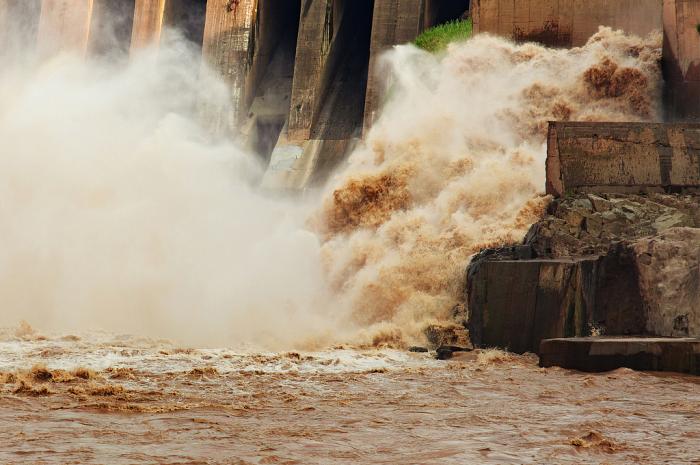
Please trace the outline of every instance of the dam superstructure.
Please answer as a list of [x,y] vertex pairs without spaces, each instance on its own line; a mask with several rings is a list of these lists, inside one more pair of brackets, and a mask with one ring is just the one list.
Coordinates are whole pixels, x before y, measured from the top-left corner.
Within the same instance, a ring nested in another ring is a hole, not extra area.
[[644,36],[655,30],[664,30],[664,64],[668,120],[700,118],[700,2],[693,0],[479,0],[279,0],[0,0],[0,52],[35,45],[41,57],[69,50],[86,56],[117,52],[133,53],[146,46],[156,47],[165,39],[168,30],[176,29],[201,52],[201,61],[221,75],[230,90],[231,101],[207,111],[207,123],[218,133],[235,137],[270,164],[262,184],[270,187],[300,189],[319,183],[332,171],[378,117],[385,80],[378,70],[378,56],[393,45],[409,42],[427,28],[471,15],[476,33],[493,33],[518,41],[536,41],[556,48],[581,46],[602,24]]

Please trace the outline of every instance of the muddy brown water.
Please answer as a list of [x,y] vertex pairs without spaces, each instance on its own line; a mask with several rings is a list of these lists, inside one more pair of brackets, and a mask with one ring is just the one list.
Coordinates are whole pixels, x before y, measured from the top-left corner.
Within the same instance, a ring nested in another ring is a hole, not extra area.
[[[249,354],[226,350],[182,349],[163,343],[122,338],[94,341],[77,338],[8,339],[0,342],[0,369],[4,383],[0,385],[0,463],[7,464],[346,464],[700,464],[700,378],[687,376],[636,372],[624,369],[598,375],[537,367],[536,358],[489,352],[441,363],[426,355],[387,350],[338,349],[312,353]],[[44,362],[47,369],[30,372],[31,367]],[[87,367],[78,378],[75,367]]]

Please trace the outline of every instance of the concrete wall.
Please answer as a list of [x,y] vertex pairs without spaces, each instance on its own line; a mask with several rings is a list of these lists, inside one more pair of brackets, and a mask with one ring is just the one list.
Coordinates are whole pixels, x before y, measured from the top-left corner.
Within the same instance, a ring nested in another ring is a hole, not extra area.
[[551,338],[588,336],[597,328],[602,328],[610,334],[639,334],[645,331],[645,318],[636,276],[628,270],[633,264],[628,257],[617,255],[613,257],[599,257],[511,260],[474,260],[469,268],[468,289],[469,325],[470,339],[476,347],[502,347],[518,353],[538,351],[541,340]]
[[488,33],[497,34],[518,41],[535,41],[549,46],[568,47],[583,45],[598,29],[600,25],[621,29],[634,34],[645,35],[654,30],[661,30],[663,26],[662,15],[662,0],[472,0],[472,13],[475,33]]
[[664,68],[664,76],[667,82],[666,93],[666,99],[667,119],[672,120],[697,120],[700,116],[700,33],[697,28],[700,23],[700,2],[693,0],[664,0],[663,10],[664,30],[663,60]]
[[589,192],[610,192],[631,193],[655,191],[679,192],[683,191],[692,192],[700,190],[700,125],[694,124],[556,122],[549,125],[546,171],[546,192],[558,197],[572,191]]

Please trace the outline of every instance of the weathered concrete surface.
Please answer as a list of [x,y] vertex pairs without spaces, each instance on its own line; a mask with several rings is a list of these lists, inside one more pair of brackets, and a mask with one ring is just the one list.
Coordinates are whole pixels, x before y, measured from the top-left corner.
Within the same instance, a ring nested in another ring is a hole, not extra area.
[[654,371],[670,371],[700,375],[700,339],[692,338],[626,338],[594,337],[592,338],[565,338],[542,340],[539,352],[541,367],[557,366],[589,372],[602,372],[624,367],[637,370]]
[[364,128],[369,129],[376,118],[384,92],[384,76],[380,72],[378,59],[381,54],[393,45],[409,42],[416,38],[425,27],[431,27],[424,23],[424,10],[426,6],[426,0],[395,0],[391,1],[375,1],[372,23],[370,50],[369,78],[367,88],[365,105]]
[[40,55],[49,56],[62,51],[69,51],[86,54],[90,28],[93,0],[43,0],[38,30],[37,45]]
[[142,48],[160,41],[163,25],[163,21],[165,5],[166,0],[136,0],[135,7],[131,43],[130,47],[132,51]]
[[663,5],[664,36],[663,53],[663,61],[664,77],[666,81],[666,101],[667,119],[672,120],[700,119],[700,33],[697,28],[700,21],[700,2],[692,0],[664,0]]
[[236,122],[244,111],[247,103],[245,98],[249,71],[252,66],[252,60],[254,43],[253,36],[257,10],[257,0],[242,0],[233,4],[228,0],[208,0],[202,50],[203,61],[220,75],[228,85],[231,93],[231,102],[223,102],[220,108],[207,109],[207,122],[214,131],[221,134],[233,134],[236,128]]
[[485,32],[500,35],[518,41],[534,41],[551,46],[564,47],[581,46],[597,31],[599,26],[609,26],[615,29],[622,29],[626,32],[644,36],[655,30],[662,30],[662,0],[473,0],[471,10],[475,33]]
[[305,187],[315,179],[319,179],[331,171],[361,136],[368,73],[373,0],[310,0],[302,5],[290,106],[290,111],[286,126],[271,156],[270,165],[263,181],[263,187],[279,189],[296,189]]
[[620,192],[624,193],[700,191],[700,124],[622,123],[552,122],[549,127],[546,172],[546,192],[559,197],[568,192]]
[[637,241],[633,246],[637,271],[647,319],[647,332],[675,336],[700,335],[700,228],[670,228],[661,234]]
[[541,339],[590,335],[602,327],[617,334],[635,334],[643,331],[645,323],[639,299],[634,275],[625,273],[624,267],[618,266],[626,260],[613,261],[594,256],[581,258],[518,260],[475,260],[470,267],[468,280],[469,332],[472,343],[479,347],[503,347],[516,353],[537,352]]
[[322,81],[327,62],[330,56],[334,40],[335,25],[332,20],[333,13],[332,2],[328,0],[310,0],[304,4],[300,21],[294,75],[289,122],[287,133],[290,140],[304,141],[310,139],[313,121],[320,107],[323,94]]

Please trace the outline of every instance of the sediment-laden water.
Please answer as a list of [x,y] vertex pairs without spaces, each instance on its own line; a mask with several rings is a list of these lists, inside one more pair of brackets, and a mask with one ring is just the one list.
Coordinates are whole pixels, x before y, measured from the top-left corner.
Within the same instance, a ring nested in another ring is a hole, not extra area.
[[391,350],[355,350],[339,348],[324,351],[248,354],[225,349],[185,349],[166,342],[103,334],[41,338],[33,334],[19,338],[8,334],[0,340],[0,364],[4,371],[0,391],[0,462],[43,464],[210,464],[396,464],[687,464],[700,463],[700,378],[676,375],[633,372],[625,368],[600,375],[538,368],[535,356],[515,356],[496,351],[474,352],[454,361],[436,361],[428,355]]

